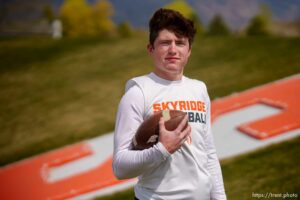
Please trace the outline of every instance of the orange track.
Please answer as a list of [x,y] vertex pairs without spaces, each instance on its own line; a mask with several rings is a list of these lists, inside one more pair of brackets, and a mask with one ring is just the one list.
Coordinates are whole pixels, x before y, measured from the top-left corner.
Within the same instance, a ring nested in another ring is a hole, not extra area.
[[[1,188],[0,195],[0,200],[11,200],[28,199],[32,200],[39,199],[65,199],[89,192],[109,187],[125,182],[126,181],[118,181],[113,175],[111,167],[112,161],[110,157],[98,167],[86,172],[58,181],[51,183],[46,181],[50,167],[65,165],[63,164],[94,154],[86,143],[81,143],[47,153],[4,167],[0,168],[0,184]],[[290,78],[246,91],[242,93],[217,100],[212,103],[212,120],[225,113],[255,104],[265,104],[282,109],[281,113],[263,119],[240,125],[238,129],[247,134],[258,139],[266,139],[293,129],[300,128],[300,76],[298,75]]]

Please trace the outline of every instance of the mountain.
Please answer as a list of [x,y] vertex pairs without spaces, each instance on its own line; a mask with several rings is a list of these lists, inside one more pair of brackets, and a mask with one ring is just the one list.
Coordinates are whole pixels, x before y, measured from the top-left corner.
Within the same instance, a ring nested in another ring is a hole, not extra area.
[[[237,30],[246,26],[250,18],[254,16],[258,11],[261,4],[264,4],[268,6],[272,12],[272,16],[273,20],[282,22],[293,21],[300,21],[300,0],[215,0],[186,0],[195,10],[203,24],[207,26],[214,15],[218,14],[222,15],[225,21],[232,30]],[[45,5],[52,5],[52,6],[57,14],[63,1],[64,0],[33,0],[29,1],[17,0],[0,0],[0,32],[9,28],[16,26],[21,27],[24,29],[33,29],[41,17],[42,10]],[[110,0],[114,8],[115,13],[112,19],[117,24],[124,21],[129,22],[133,27],[140,28],[147,28],[149,20],[155,10],[171,2],[173,0]],[[93,3],[97,0],[88,0],[89,3]]]
[[239,29],[247,25],[248,21],[255,15],[257,14],[261,5],[267,5],[272,13],[272,19],[275,21],[296,21],[300,20],[300,1],[298,0],[250,0],[207,0],[189,0],[188,2],[192,5],[198,14],[202,21],[204,25],[207,25],[214,15],[218,14],[222,15],[225,20],[229,26],[233,29]]
[[121,22],[126,21],[130,22],[132,26],[140,28],[144,28],[148,26],[148,22],[154,12],[159,8],[171,2],[171,0],[121,0],[123,1],[117,0],[111,0],[109,1],[113,4],[115,11],[115,15],[113,19],[116,23],[120,23]]
[[[230,27],[230,28],[235,30],[247,25],[249,19],[255,15],[259,10],[260,5],[264,4],[268,6],[272,12],[273,16],[271,17],[276,21],[295,21],[300,20],[300,0],[250,0],[252,1],[246,0],[186,0],[194,9],[203,23],[206,27],[214,15],[218,14],[222,15],[224,19]],[[150,0],[146,1],[136,0],[110,0],[115,9],[116,14],[113,18],[115,22],[128,21],[135,27],[146,27],[149,19],[155,10],[171,2],[171,0]]]

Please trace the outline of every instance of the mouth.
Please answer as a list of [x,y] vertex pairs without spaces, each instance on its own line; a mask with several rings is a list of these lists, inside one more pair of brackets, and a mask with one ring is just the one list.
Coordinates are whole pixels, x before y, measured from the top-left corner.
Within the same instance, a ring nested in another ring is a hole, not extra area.
[[173,62],[179,60],[179,58],[177,57],[166,57],[165,60]]

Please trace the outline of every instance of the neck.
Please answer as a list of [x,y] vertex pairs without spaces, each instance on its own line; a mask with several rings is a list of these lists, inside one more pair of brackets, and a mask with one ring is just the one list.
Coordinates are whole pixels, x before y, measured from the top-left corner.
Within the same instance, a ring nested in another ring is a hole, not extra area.
[[183,73],[166,73],[160,72],[156,70],[152,71],[159,77],[166,80],[173,81],[177,81],[182,79]]

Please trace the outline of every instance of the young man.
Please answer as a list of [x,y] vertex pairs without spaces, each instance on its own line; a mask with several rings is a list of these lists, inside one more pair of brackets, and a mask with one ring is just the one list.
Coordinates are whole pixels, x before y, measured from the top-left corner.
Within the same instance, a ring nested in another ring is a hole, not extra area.
[[[117,178],[122,179],[139,177],[135,190],[136,198],[141,200],[160,199],[206,200],[215,199],[220,200],[226,199],[221,171],[212,137],[210,121],[210,100],[204,83],[183,76],[183,71],[191,53],[191,46],[196,31],[192,22],[176,11],[165,9],[159,9],[154,14],[149,24],[150,32],[150,39],[148,47],[148,51],[154,62],[154,70],[150,74],[132,79],[127,82],[126,91],[120,102],[116,123],[114,139],[113,171]],[[140,151],[132,151],[132,139],[141,123],[155,112],[164,109],[185,111],[189,114],[174,131],[167,131],[164,126],[163,117],[159,123],[160,131],[159,142],[151,148]],[[187,120],[189,125],[182,131]]]

